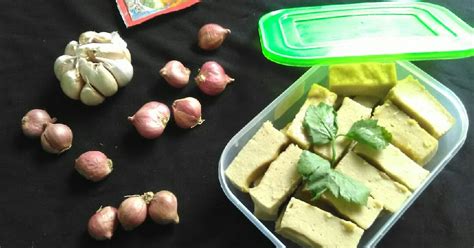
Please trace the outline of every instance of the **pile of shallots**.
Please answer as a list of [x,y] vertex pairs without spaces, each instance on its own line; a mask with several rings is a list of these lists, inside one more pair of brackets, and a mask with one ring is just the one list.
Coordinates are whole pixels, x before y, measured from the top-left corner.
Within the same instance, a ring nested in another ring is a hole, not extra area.
[[178,211],[177,209],[178,205],[176,196],[171,192],[166,190],[162,190],[155,193],[151,192],[147,192],[141,195],[135,195],[125,196],[126,198],[120,205],[118,209],[108,206],[97,210],[95,214],[90,217],[88,224],[88,231],[91,237],[97,240],[102,240],[111,239],[119,222],[124,230],[129,231],[134,229],[143,223],[148,215],[153,221],[159,224],[179,224],[179,218]]

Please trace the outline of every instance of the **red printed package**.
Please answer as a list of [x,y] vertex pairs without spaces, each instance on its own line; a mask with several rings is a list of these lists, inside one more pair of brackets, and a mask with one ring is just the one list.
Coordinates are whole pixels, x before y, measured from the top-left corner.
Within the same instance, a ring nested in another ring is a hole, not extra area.
[[191,6],[199,2],[199,0],[116,0],[119,11],[126,26],[129,27],[134,26],[160,15],[180,10]]

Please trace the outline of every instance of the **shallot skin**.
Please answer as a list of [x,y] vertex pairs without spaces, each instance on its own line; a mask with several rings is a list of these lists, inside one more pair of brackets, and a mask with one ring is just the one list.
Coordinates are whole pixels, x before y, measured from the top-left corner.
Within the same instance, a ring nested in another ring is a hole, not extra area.
[[230,29],[223,28],[223,27],[217,24],[211,23],[210,23],[201,27],[198,33],[198,45],[201,49],[209,51],[214,50],[220,47],[227,36],[231,33]]
[[33,109],[29,111],[28,111],[22,119],[21,122],[22,130],[25,136],[32,138],[39,137],[40,137],[44,131],[47,123],[54,123],[56,120],[56,118],[51,118],[49,114],[44,110],[40,109]]
[[97,240],[102,240],[111,239],[118,225],[117,213],[117,209],[111,206],[107,206],[98,210],[88,221],[88,232],[91,237]]
[[217,95],[223,92],[228,84],[234,81],[234,79],[228,76],[225,71],[221,65],[214,61],[208,61],[202,65],[198,75],[194,78],[200,90],[204,93],[208,95],[213,96]]
[[157,138],[161,136],[169,120],[170,116],[170,111],[168,107],[164,104],[156,101],[152,101],[147,103],[140,108],[134,115],[127,118],[135,127],[139,134],[145,138],[149,139],[153,139]]
[[129,231],[134,229],[140,225],[145,221],[147,214],[147,204],[144,199],[140,196],[133,196],[124,200],[120,205],[118,211],[118,219],[122,226],[125,230]]
[[105,154],[99,151],[89,151],[80,155],[75,161],[75,169],[85,178],[94,182],[97,182],[103,179],[111,173],[113,169],[113,164],[112,160],[108,158]]
[[191,97],[185,97],[187,98],[179,99],[175,100],[172,105],[173,115],[175,122],[179,127],[184,129],[193,128],[198,125],[202,124],[204,121],[201,115],[201,105],[199,101],[195,98]]
[[43,149],[47,152],[55,154],[59,154],[71,148],[73,139],[73,134],[70,128],[66,125],[58,123],[52,124],[48,122],[44,131],[41,136],[41,144]]
[[160,74],[167,82],[167,83],[173,87],[178,88],[182,88],[186,86],[188,84],[191,71],[187,68],[179,61],[175,60],[170,60],[172,61],[167,62],[165,66],[164,67],[160,69]]
[[148,209],[148,213],[151,219],[157,223],[162,224],[169,224],[171,223],[178,224],[180,220],[177,210],[178,205],[176,196],[171,192],[166,190],[162,190],[154,194],[153,198],[150,202]]

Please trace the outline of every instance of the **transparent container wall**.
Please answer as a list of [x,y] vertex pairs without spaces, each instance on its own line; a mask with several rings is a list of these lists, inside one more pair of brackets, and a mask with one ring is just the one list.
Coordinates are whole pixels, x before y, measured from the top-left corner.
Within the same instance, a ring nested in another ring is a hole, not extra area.
[[[285,239],[274,232],[274,222],[262,222],[253,215],[253,204],[248,194],[242,193],[232,186],[225,176],[224,172],[238,152],[257,131],[265,121],[270,120],[276,128],[280,129],[290,122],[303,104],[310,87],[313,83],[327,84],[328,66],[315,66],[310,69],[275,100],[271,103],[231,139],[225,148],[220,158],[218,174],[222,189],[231,202],[265,235],[278,247],[298,247],[294,243]],[[462,146],[466,138],[469,123],[465,107],[459,99],[452,91],[411,63],[407,62],[397,62],[397,68],[398,78],[401,79],[411,74],[421,82],[434,97],[438,99],[441,103],[453,116],[456,120],[455,124],[439,141],[438,152],[425,168],[430,171],[430,175],[397,212],[393,214],[384,212],[364,234],[358,247],[370,247],[375,246],[407,209],[418,197]]]

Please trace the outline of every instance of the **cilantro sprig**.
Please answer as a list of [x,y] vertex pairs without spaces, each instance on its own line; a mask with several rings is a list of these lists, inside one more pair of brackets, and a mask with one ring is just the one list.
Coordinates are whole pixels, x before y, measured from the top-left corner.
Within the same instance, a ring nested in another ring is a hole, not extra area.
[[335,148],[335,140],[339,137],[345,136],[345,137],[366,145],[378,150],[384,149],[389,143],[391,139],[391,134],[384,128],[378,125],[377,124],[377,120],[359,120],[353,124],[348,133],[344,134],[338,134],[337,113],[332,106],[331,106],[323,102],[316,106],[312,105],[307,109],[303,123],[305,130],[309,136],[311,143],[317,145],[331,144],[332,152],[331,164],[335,163],[335,157],[336,153]]
[[306,189],[312,193],[314,200],[318,199],[323,193],[328,192],[334,196],[347,202],[362,205],[366,205],[370,191],[365,185],[332,169],[330,163],[326,160],[311,152],[307,151],[303,151],[298,162],[297,169],[306,184]]

